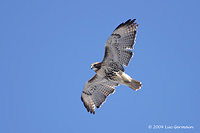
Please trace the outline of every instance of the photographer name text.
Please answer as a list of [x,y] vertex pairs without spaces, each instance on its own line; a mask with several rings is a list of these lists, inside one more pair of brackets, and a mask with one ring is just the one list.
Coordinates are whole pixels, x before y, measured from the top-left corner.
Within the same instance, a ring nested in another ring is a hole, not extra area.
[[148,128],[151,129],[170,129],[168,130],[173,129],[177,129],[175,130],[180,129],[194,129],[194,126],[186,125],[148,125]]

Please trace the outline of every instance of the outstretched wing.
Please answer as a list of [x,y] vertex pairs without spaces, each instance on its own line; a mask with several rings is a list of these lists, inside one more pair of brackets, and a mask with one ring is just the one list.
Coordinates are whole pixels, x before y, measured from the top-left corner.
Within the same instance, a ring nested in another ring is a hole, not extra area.
[[132,20],[130,19],[124,23],[121,23],[114,31],[111,35],[109,39],[107,41],[105,45],[105,53],[104,58],[102,62],[105,64],[109,65],[110,62],[116,62],[120,64],[122,68],[123,65],[128,66],[130,60],[133,55],[133,52],[127,49],[133,49],[134,44],[135,42],[136,32],[137,32],[136,30],[138,26],[138,24],[134,23],[135,19]]
[[118,84],[108,80],[100,77],[96,74],[95,76],[88,81],[87,81],[85,85],[81,96],[81,100],[83,101],[84,105],[87,109],[88,112],[95,114],[95,105],[98,109],[99,108],[110,94],[114,93],[115,89],[114,87],[118,85]]

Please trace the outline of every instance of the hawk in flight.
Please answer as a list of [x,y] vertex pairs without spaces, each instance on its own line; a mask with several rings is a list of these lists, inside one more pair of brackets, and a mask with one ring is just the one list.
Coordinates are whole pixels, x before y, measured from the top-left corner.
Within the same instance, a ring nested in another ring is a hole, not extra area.
[[88,112],[95,114],[95,105],[98,109],[100,107],[109,95],[115,92],[115,86],[117,86],[120,84],[127,86],[133,89],[133,90],[137,90],[141,88],[142,85],[141,82],[135,80],[125,73],[125,68],[124,70],[123,66],[128,66],[130,60],[133,55],[133,52],[127,49],[133,49],[134,43],[135,43],[136,31],[138,24],[135,23],[135,19],[132,20],[130,19],[124,23],[121,23],[113,32],[107,41],[105,45],[105,53],[102,62],[97,62],[92,64],[91,67],[96,73],[94,77],[87,81],[82,92],[81,99],[83,102]]

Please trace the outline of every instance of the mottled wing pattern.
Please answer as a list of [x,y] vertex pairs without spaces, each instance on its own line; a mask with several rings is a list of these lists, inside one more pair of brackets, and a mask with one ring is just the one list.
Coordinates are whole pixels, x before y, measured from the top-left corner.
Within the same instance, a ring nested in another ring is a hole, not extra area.
[[133,52],[127,49],[133,49],[134,44],[135,42],[136,32],[137,32],[136,30],[138,26],[138,24],[134,23],[135,19],[132,20],[130,19],[124,23],[120,24],[114,31],[111,35],[109,39],[107,41],[105,45],[105,53],[104,58],[103,60],[104,64],[111,62],[116,62],[122,65],[128,66],[130,60],[133,55]]
[[118,85],[118,84],[108,80],[104,78],[102,78],[97,75],[95,75],[95,76],[88,81],[87,81],[85,85],[81,96],[81,100],[83,101],[84,105],[87,109],[88,112],[95,114],[95,105],[98,109],[99,108],[110,94],[114,93],[115,89],[114,87]]

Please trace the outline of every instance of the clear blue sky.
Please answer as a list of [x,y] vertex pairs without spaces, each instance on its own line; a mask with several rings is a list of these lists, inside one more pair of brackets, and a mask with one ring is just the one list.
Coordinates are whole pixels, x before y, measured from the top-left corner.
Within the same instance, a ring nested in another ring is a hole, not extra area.
[[[200,132],[200,109],[199,105],[200,97],[200,77],[200,51],[200,19],[199,15],[200,11],[200,1],[172,0],[163,1],[157,0],[126,0],[120,1],[116,0],[86,1],[59,0],[55,1],[51,0],[9,0],[0,2],[0,133],[86,133],[93,132],[97,133],[108,132],[118,133],[161,132]],[[133,51],[134,55],[126,71],[130,76],[137,80],[142,81],[143,85],[142,89],[136,92],[125,86],[118,86],[114,95],[109,96],[107,100],[100,109],[96,109],[96,114],[92,115],[87,112],[80,98],[85,82],[91,78],[95,73],[90,69],[90,65],[95,62],[102,60],[104,52],[104,44],[112,32],[120,23],[125,21],[130,18],[136,18],[139,25],[135,48]],[[148,129],[148,125],[189,126],[194,126],[194,129],[190,130],[161,129],[159,130]]]

